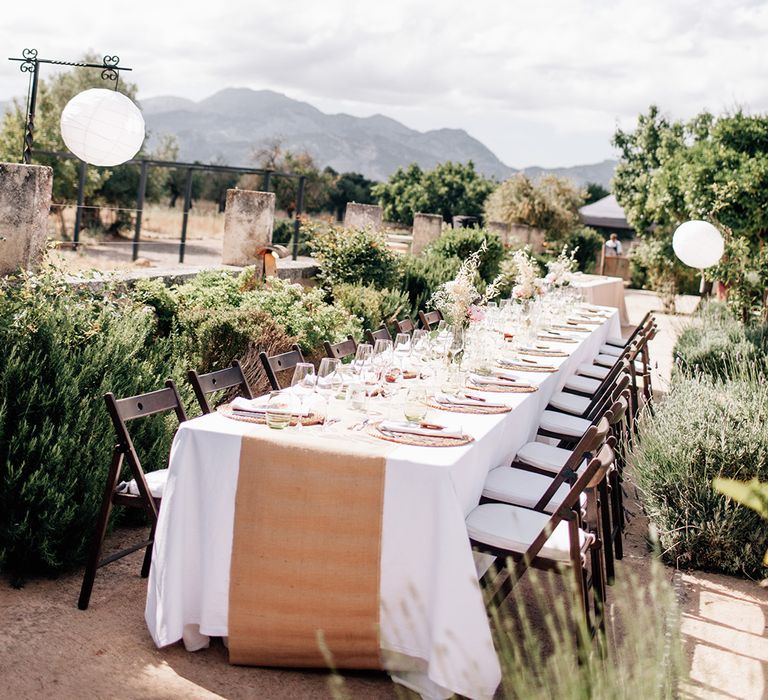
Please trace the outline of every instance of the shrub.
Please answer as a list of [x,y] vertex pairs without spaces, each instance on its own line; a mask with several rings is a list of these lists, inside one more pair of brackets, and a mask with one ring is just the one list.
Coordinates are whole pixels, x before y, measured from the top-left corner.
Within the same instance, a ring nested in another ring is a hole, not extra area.
[[761,561],[768,544],[768,524],[755,513],[716,493],[712,487],[712,478],[721,477],[743,480],[768,478],[768,386],[759,378],[742,378],[727,383],[707,376],[699,376],[676,381],[670,394],[657,408],[655,416],[646,415],[641,422],[639,436],[633,455],[636,477],[651,523],[657,529],[664,559],[679,566],[718,570],[727,573],[764,577],[768,571]]
[[632,278],[634,282],[642,281],[644,286],[658,292],[666,310],[674,310],[675,295],[683,293],[698,293],[699,275],[698,271],[683,265],[677,258],[672,248],[671,239],[653,238],[646,237],[641,239],[637,245],[633,248],[630,257],[630,262],[632,269]]
[[400,265],[397,255],[389,249],[384,236],[369,229],[346,229],[329,225],[325,225],[312,230],[310,245],[313,255],[318,261],[321,268],[317,278],[328,291],[337,285],[346,283],[368,285],[381,289],[397,287],[401,276]]
[[498,275],[502,259],[504,255],[504,248],[498,235],[479,227],[466,227],[468,228],[448,229],[428,247],[427,252],[443,258],[457,258],[461,261],[465,260],[482,246],[483,241],[487,241],[487,249],[483,255],[479,270],[480,277],[486,282],[490,282]]
[[311,353],[322,346],[324,340],[335,342],[344,339],[349,334],[359,337],[362,331],[359,321],[345,309],[328,304],[322,289],[305,289],[297,284],[292,284],[276,278],[270,278],[264,286],[253,291],[244,293],[242,299],[242,308],[258,310],[269,316],[277,326],[290,336],[294,337],[304,352]]
[[443,257],[432,252],[426,252],[420,256],[407,256],[403,263],[403,277],[401,287],[402,291],[407,295],[411,315],[415,316],[419,310],[425,310],[433,294],[440,285],[454,278],[461,264],[461,259],[454,257]]
[[214,308],[236,306],[240,304],[242,297],[242,280],[238,277],[225,272],[208,271],[197,274],[192,280],[175,286],[170,290],[177,302],[178,308]]
[[[598,257],[601,252],[604,241],[601,235],[591,228],[586,226],[582,226],[575,229],[563,239],[563,244],[568,246],[569,251],[576,249],[575,259],[578,265],[578,270],[588,273],[593,271]],[[555,254],[559,254],[559,250],[554,250]]]
[[[294,221],[289,219],[277,219],[274,224],[272,236],[272,240],[273,244],[285,246],[291,253],[293,249]],[[299,231],[298,248],[298,255],[306,256],[311,254],[309,235],[306,227],[301,226]]]
[[379,290],[371,286],[345,284],[334,287],[333,294],[335,303],[345,309],[353,316],[360,319],[363,328],[376,329],[383,322],[390,326],[402,315],[410,312],[410,306],[407,294],[403,292],[389,289]]
[[[45,275],[0,283],[0,344],[5,358],[0,368],[0,568],[18,584],[30,573],[52,574],[82,559],[91,541],[113,447],[113,431],[101,397],[109,390],[122,397],[161,387],[165,377],[181,378],[182,370],[174,356],[172,340],[158,337],[154,315],[131,302],[68,287],[58,280]],[[173,425],[159,417],[131,425],[132,434],[147,470],[166,464]]]
[[715,378],[734,378],[757,375],[768,376],[768,324],[763,323],[745,326],[734,318],[726,305],[722,303],[711,302],[702,307],[690,325],[681,332],[674,349],[674,357],[677,371],[688,376],[703,373]]

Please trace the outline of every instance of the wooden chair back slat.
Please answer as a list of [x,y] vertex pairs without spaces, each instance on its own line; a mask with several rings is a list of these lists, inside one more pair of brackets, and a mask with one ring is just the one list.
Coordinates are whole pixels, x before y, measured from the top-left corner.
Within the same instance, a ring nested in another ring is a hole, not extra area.
[[432,327],[437,325],[443,318],[442,313],[438,310],[434,310],[429,312],[420,311],[418,313],[422,328],[428,330],[432,330]]
[[239,387],[241,395],[249,399],[254,398],[241,366],[239,362],[234,360],[231,367],[204,374],[199,374],[194,370],[188,370],[188,378],[204,415],[210,413],[212,409],[207,399],[208,395],[235,387]]
[[404,333],[411,334],[415,327],[415,325],[409,316],[404,319],[395,322],[396,327],[398,333]]
[[346,340],[333,344],[328,341],[324,341],[324,347],[327,357],[334,359],[342,360],[350,356],[355,356],[357,349],[357,343],[353,337],[354,336],[349,335]]
[[386,326],[383,323],[381,327],[373,331],[366,329],[365,334],[366,342],[375,347],[375,340],[392,340],[391,334]]
[[278,390],[282,388],[276,373],[289,370],[295,368],[297,364],[305,361],[302,351],[298,345],[294,344],[291,351],[271,356],[269,356],[263,351],[258,354],[269,382],[273,390]]

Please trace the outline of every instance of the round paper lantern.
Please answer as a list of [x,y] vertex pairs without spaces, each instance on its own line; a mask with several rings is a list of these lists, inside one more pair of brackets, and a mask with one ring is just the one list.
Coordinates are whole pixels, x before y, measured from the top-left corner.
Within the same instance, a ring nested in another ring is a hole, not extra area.
[[708,268],[718,263],[724,252],[724,240],[717,228],[708,222],[697,220],[693,220],[684,223],[677,228],[673,237],[673,248],[676,255],[685,265],[699,269]]
[[137,106],[126,96],[118,92],[105,89],[88,89],[78,94],[70,100],[62,111],[60,123],[62,137],[66,145],[72,153],[85,162],[98,166],[114,166],[125,162],[134,157],[141,147],[145,136],[145,126],[143,117]]

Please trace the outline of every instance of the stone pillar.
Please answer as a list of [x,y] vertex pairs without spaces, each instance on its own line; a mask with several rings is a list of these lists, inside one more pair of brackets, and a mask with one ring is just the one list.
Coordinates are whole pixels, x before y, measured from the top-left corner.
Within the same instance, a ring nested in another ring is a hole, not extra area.
[[0,275],[7,275],[22,269],[34,269],[41,261],[44,254],[47,232],[48,217],[50,210],[52,186],[52,168],[45,166],[0,163]]
[[413,238],[411,250],[412,254],[419,254],[432,242],[436,240],[441,236],[443,225],[443,219],[441,215],[431,214],[415,213],[413,220]]
[[254,264],[259,261],[257,253],[260,249],[271,244],[274,219],[275,201],[275,193],[235,189],[227,190],[224,231],[222,263],[229,265],[244,266]]
[[377,205],[361,204],[351,202],[346,205],[344,221],[344,228],[370,228],[376,231],[380,231],[382,227],[383,216],[381,207]]

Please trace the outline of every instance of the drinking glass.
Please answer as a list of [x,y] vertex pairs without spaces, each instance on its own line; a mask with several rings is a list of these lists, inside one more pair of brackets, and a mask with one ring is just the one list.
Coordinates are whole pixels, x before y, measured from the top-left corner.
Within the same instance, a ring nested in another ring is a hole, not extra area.
[[347,387],[346,400],[348,407],[352,410],[365,413],[367,410],[367,394],[365,385],[361,382],[353,382]]
[[343,381],[339,371],[341,364],[340,359],[330,358],[322,358],[318,370],[317,377],[316,390],[324,396],[329,399],[338,393]]
[[406,396],[404,407],[404,415],[407,421],[414,423],[419,423],[424,420],[428,409],[427,402],[427,391],[422,387],[413,387],[408,389]]
[[293,417],[295,410],[295,403],[294,398],[288,391],[271,391],[267,402],[265,414],[266,423],[269,428],[281,430],[289,426]]
[[373,346],[367,343],[360,343],[357,348],[355,358],[352,364],[353,372],[359,375],[361,372],[363,367],[370,361],[373,350]]
[[297,425],[299,429],[302,427],[302,419],[304,415],[304,406],[306,399],[315,390],[316,378],[314,364],[304,362],[296,364],[292,380],[291,385],[298,399],[299,407],[299,413]]

